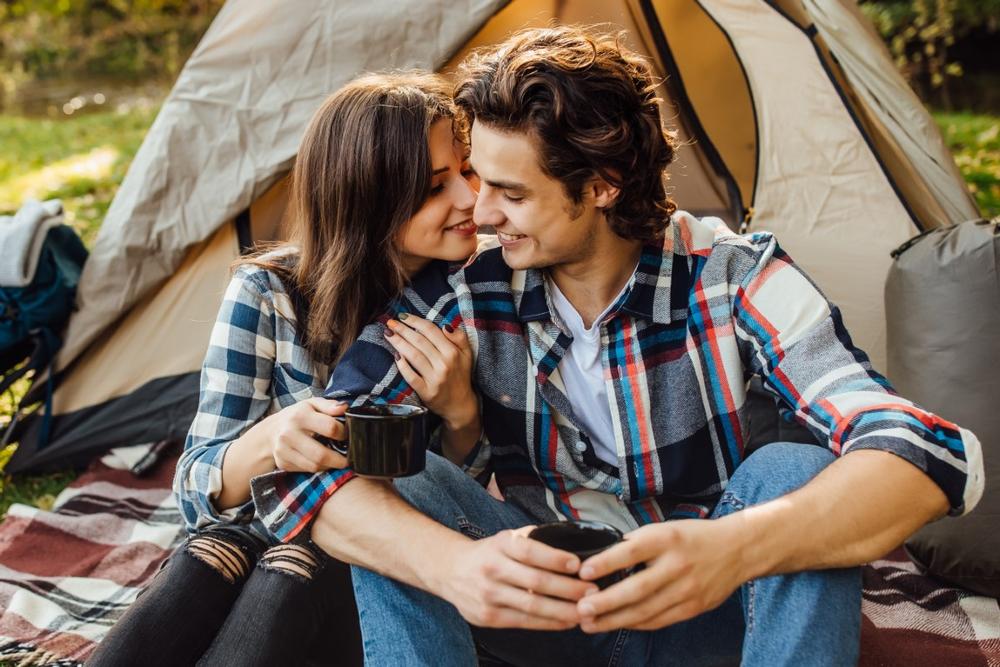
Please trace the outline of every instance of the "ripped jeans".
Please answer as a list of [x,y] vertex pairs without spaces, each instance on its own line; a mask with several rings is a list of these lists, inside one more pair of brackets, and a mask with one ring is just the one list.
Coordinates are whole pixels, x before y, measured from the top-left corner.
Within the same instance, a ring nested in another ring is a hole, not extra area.
[[269,546],[240,526],[213,526],[189,538],[168,559],[160,571],[104,639],[86,663],[102,667],[141,665],[145,667],[195,665],[361,665],[360,635],[348,568],[315,548],[297,545]]
[[[425,592],[356,566],[352,572],[364,640],[365,664],[374,667],[433,665],[440,667],[475,667],[477,650],[510,665],[695,666],[741,664],[745,667],[848,666],[858,663],[861,621],[861,568],[812,571],[766,577],[745,583],[718,608],[691,619],[656,631],[621,630],[588,636],[579,629],[557,632],[469,627],[452,604]],[[396,490],[412,505],[440,523],[476,538],[537,522],[518,508],[497,500],[455,466],[429,453],[426,470],[420,475],[395,481]],[[737,468],[712,515],[714,519],[784,495],[806,484],[835,458],[824,448],[805,444],[773,443],[760,448]]]

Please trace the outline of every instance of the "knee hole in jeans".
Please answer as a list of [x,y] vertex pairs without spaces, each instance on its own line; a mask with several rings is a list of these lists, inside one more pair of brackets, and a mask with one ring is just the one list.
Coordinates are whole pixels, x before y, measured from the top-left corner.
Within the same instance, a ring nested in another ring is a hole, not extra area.
[[280,545],[269,548],[261,557],[259,563],[262,568],[273,571],[298,575],[310,581],[319,570],[321,563],[319,556],[308,547],[288,544],[290,545]]
[[246,554],[237,546],[211,535],[196,535],[188,540],[185,548],[187,553],[208,565],[221,574],[228,582],[233,583],[247,575],[250,563]]

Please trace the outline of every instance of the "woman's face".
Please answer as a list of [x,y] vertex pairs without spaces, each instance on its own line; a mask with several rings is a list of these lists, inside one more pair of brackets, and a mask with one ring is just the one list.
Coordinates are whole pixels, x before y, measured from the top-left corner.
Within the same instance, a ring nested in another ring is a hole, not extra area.
[[405,269],[410,276],[432,260],[460,261],[470,256],[477,247],[477,228],[472,219],[479,183],[467,162],[467,149],[453,134],[450,118],[434,122],[429,132],[429,148],[433,173],[430,194],[422,206],[402,229],[399,242]]

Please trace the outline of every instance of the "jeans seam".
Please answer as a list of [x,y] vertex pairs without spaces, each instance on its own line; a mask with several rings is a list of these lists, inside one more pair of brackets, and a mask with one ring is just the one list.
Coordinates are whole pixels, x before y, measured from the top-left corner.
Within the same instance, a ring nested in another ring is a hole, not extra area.
[[754,615],[755,591],[754,580],[748,580],[745,585],[747,593],[746,618],[746,627],[744,635],[746,637],[752,633],[754,625]]
[[618,632],[608,664],[608,667],[614,667],[618,664],[624,649],[625,642],[629,636],[631,631],[627,629],[621,629]]
[[461,532],[473,539],[478,540],[487,537],[487,533],[482,528],[468,520],[465,516],[459,516],[457,519],[457,523]]

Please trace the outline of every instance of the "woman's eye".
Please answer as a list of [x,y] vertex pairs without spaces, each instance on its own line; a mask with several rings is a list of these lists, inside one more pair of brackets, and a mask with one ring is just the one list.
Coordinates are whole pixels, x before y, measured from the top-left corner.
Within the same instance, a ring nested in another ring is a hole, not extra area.
[[435,196],[441,194],[444,190],[444,184],[440,184],[432,187],[430,191],[430,196]]

